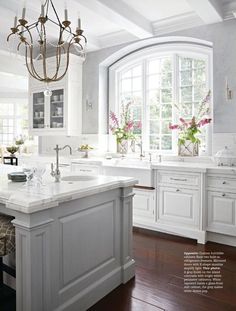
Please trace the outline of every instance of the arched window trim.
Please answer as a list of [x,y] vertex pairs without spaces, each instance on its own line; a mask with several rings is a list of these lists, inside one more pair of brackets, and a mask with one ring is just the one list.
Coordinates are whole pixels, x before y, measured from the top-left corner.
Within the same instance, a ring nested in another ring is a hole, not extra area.
[[[174,53],[183,56],[193,57],[205,59],[207,64],[207,87],[213,91],[212,70],[213,55],[212,48],[212,44],[209,42],[199,40],[191,39],[182,38],[177,40],[172,38],[164,38],[169,41],[164,40],[161,42],[153,43],[150,45],[139,47],[134,50],[130,49],[125,55],[125,48],[120,52],[116,52],[116,60],[113,54],[102,65],[108,65],[109,72],[108,73],[109,93],[108,98],[109,102],[108,109],[114,111],[119,114],[118,104],[117,101],[118,97],[117,82],[119,73],[123,70],[134,66],[135,63],[139,63],[143,61],[147,58],[149,59],[153,57],[170,54]],[[209,128],[207,135],[207,150],[206,155],[211,155],[212,149],[212,124]],[[109,135],[109,149],[114,151],[114,139]],[[171,153],[176,153],[177,146]],[[133,45],[135,49],[135,44],[133,44]]]

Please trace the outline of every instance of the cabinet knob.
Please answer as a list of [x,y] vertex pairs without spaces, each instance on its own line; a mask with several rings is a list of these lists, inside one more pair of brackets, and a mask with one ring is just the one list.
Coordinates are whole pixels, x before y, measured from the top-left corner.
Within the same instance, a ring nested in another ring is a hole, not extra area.
[[225,197],[227,195],[224,193],[223,192],[222,197]]
[[176,192],[180,192],[180,189],[176,189]]
[[226,180],[225,182],[224,180],[222,184],[225,185],[226,184]]

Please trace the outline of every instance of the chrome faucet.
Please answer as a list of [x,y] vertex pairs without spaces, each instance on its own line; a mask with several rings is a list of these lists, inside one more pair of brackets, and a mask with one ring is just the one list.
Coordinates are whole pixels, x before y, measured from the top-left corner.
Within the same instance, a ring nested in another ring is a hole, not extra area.
[[59,152],[60,150],[64,150],[65,148],[69,148],[70,152],[70,155],[72,155],[72,148],[68,145],[63,146],[65,147],[59,148],[59,145],[56,145],[56,148],[53,149],[56,151],[56,167],[54,171],[54,166],[52,162],[51,165],[51,177],[52,175],[55,179],[55,182],[60,182],[60,176],[61,176],[59,168]]
[[140,147],[140,160],[143,160],[141,159],[145,157],[145,152],[143,150],[143,146],[142,139],[139,144],[136,145]]

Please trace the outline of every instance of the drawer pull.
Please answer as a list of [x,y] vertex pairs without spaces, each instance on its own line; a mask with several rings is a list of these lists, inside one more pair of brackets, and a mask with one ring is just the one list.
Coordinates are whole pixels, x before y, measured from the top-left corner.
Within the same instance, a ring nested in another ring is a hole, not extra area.
[[222,197],[225,197],[227,195],[224,193],[223,192]]
[[176,181],[181,181],[186,182],[188,180],[186,179],[182,179],[174,178],[170,178],[171,180]]
[[224,180],[222,184],[225,185],[226,184],[226,180],[225,182]]
[[81,172],[92,172],[92,170],[86,169],[80,169]]
[[176,189],[176,192],[180,192],[180,189]]

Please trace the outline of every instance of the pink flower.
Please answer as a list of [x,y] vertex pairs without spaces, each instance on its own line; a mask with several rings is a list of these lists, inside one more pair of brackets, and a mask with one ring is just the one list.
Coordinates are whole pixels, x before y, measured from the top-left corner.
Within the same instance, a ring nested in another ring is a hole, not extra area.
[[133,129],[134,125],[134,122],[132,121],[128,121],[127,124],[127,129],[129,130]]
[[112,121],[114,124],[115,125],[118,127],[119,126],[119,122],[117,117],[115,113],[111,111],[110,113],[110,117]]
[[174,130],[181,128],[178,126],[180,125],[171,125],[171,123],[169,123],[169,129]]
[[142,124],[141,121],[138,121],[136,125],[137,130],[138,129],[141,129],[142,128]]
[[212,119],[210,118],[206,118],[201,120],[200,120],[198,124],[198,128],[199,127],[206,125],[210,123]]

